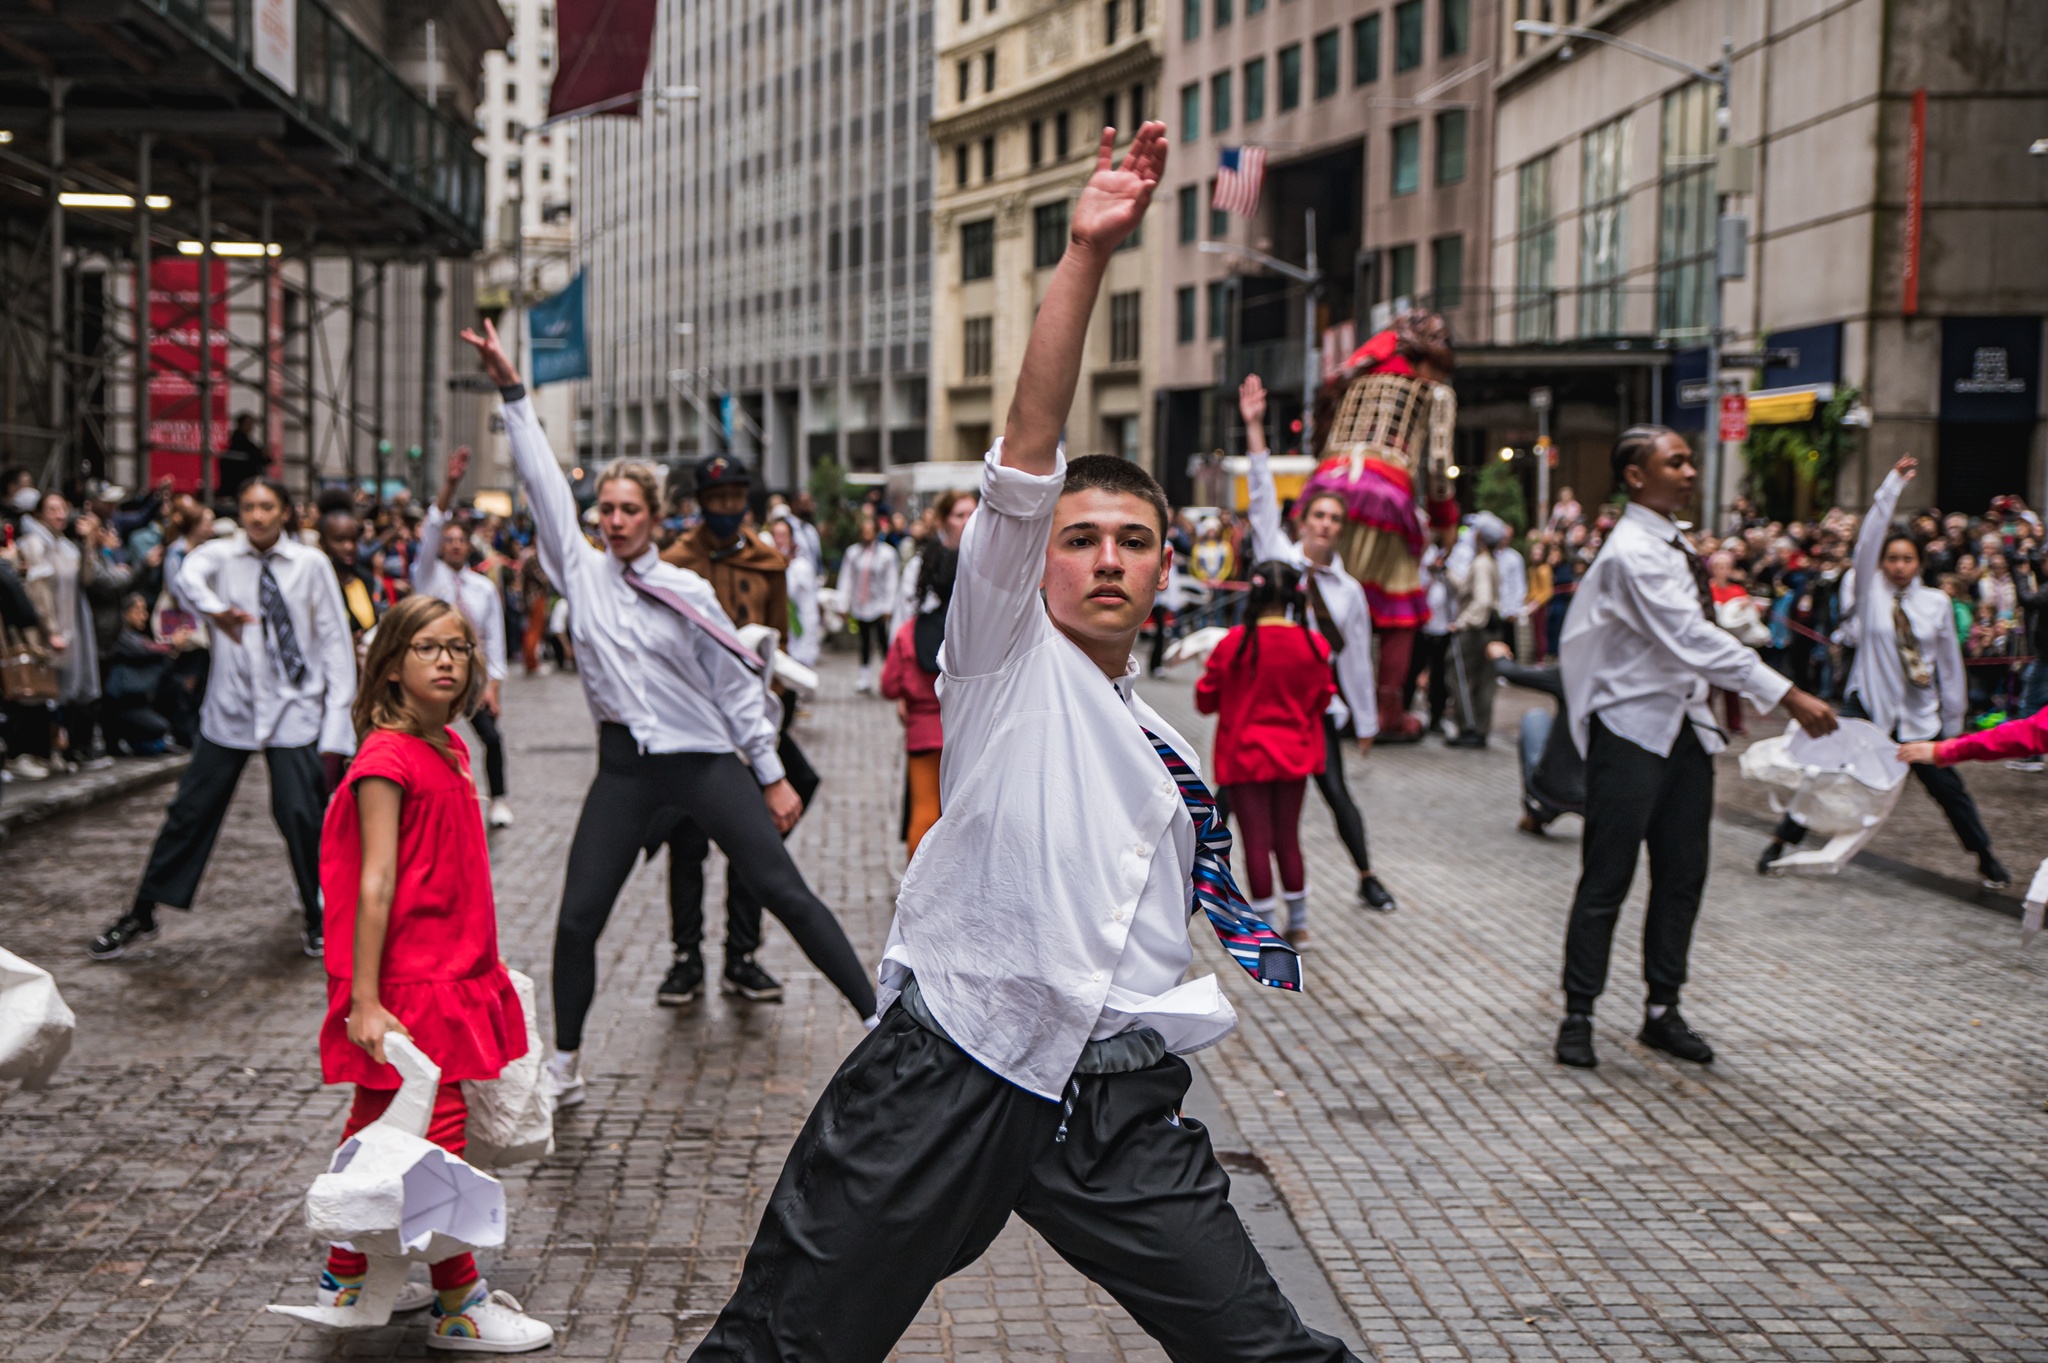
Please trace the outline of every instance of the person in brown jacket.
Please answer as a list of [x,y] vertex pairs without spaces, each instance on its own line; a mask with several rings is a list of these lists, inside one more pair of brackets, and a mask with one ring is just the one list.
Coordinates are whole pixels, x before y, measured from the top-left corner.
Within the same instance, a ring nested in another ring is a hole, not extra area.
[[[710,583],[735,628],[759,623],[776,629],[781,642],[787,643],[789,615],[784,559],[765,538],[744,528],[751,479],[747,465],[725,453],[702,459],[696,470],[696,499],[703,514],[700,523],[661,551],[665,562],[693,571]],[[711,842],[696,822],[658,810],[648,836],[650,846],[666,840],[670,853],[670,903],[674,959],[656,994],[659,1005],[680,1006],[696,1001],[706,976],[701,955],[705,862]],[[762,904],[744,884],[744,868],[729,867],[722,991],[753,1001],[780,1001],[783,986],[752,959],[761,942]],[[791,781],[807,805],[817,785],[816,774],[786,733],[794,711],[794,695],[783,694],[780,748]]]

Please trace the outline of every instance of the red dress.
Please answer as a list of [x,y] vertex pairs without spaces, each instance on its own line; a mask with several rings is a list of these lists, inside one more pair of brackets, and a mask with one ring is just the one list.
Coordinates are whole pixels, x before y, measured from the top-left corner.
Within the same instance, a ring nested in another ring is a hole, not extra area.
[[1326,760],[1323,715],[1336,689],[1330,669],[1328,647],[1320,637],[1297,625],[1275,621],[1260,624],[1257,659],[1236,660],[1246,641],[1246,625],[1232,629],[1211,653],[1194,695],[1198,711],[1219,715],[1214,744],[1214,781],[1219,785],[1298,780],[1324,772]]
[[495,1078],[526,1050],[525,1016],[498,950],[494,898],[482,813],[463,741],[450,730],[447,737],[461,764],[459,773],[421,737],[377,729],[365,739],[326,811],[321,840],[321,883],[325,904],[325,962],[329,977],[329,1007],[319,1038],[324,1081],[393,1090],[401,1085],[396,1069],[376,1063],[347,1037],[356,917],[362,868],[361,823],[353,786],[368,776],[398,783],[402,793],[396,880],[379,983],[380,1000],[442,1071],[442,1083]]

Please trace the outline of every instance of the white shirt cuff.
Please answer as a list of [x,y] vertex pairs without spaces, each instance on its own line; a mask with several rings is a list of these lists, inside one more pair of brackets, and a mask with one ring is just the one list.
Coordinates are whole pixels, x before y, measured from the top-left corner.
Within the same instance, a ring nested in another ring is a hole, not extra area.
[[1049,517],[1063,489],[1067,463],[1062,446],[1056,450],[1054,471],[1045,475],[1030,474],[1002,463],[1003,438],[999,436],[983,460],[981,503],[995,513],[1017,520],[1033,520]]
[[1753,666],[1747,690],[1748,697],[1759,714],[1767,713],[1778,705],[1792,688],[1792,681],[1783,674],[1773,670],[1758,657]]

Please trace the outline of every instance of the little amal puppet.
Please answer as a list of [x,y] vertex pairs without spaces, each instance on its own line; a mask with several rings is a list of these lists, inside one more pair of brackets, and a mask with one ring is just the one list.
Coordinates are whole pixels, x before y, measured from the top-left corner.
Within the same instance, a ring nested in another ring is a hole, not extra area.
[[1341,387],[1344,395],[1327,430],[1320,463],[1299,497],[1303,506],[1318,493],[1333,493],[1343,499],[1350,519],[1339,546],[1346,570],[1364,587],[1380,649],[1377,670],[1380,743],[1414,741],[1421,736],[1421,722],[1401,710],[1400,695],[1417,631],[1429,614],[1419,565],[1429,523],[1456,524],[1457,508],[1448,480],[1457,403],[1448,382],[1454,362],[1444,321],[1435,313],[1411,310],[1361,346],[1347,361],[1325,394]]

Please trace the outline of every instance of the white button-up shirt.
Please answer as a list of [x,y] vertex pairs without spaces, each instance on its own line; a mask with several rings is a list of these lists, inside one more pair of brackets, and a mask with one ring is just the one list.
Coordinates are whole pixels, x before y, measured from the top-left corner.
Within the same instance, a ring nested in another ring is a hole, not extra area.
[[1744,695],[1763,713],[1775,705],[1791,688],[1790,680],[1766,666],[1759,655],[1707,618],[1675,522],[1631,502],[1574,592],[1559,644],[1560,668],[1576,746],[1584,755],[1595,714],[1610,732],[1660,756],[1668,756],[1683,723],[1691,722],[1704,749],[1714,754],[1727,746],[1708,705],[1712,687]]
[[[1951,602],[1945,593],[1920,583],[1917,575],[1902,595],[1881,574],[1882,547],[1906,480],[1894,471],[1882,484],[1860,530],[1854,554],[1855,637],[1859,645],[1847,686],[1879,728],[1905,742],[1954,737],[1962,731],[1967,697],[1964,665]],[[1923,660],[1933,672],[1932,686],[1911,685],[1900,655],[1893,613],[1895,603],[1902,604]]]
[[889,615],[894,607],[902,564],[897,550],[878,538],[871,544],[855,543],[844,552],[836,584],[847,600],[849,614],[859,622],[872,623]]
[[[241,627],[239,643],[217,624],[211,628],[211,666],[201,714],[201,735],[218,746],[246,751],[318,745],[319,751],[351,755],[357,746],[350,712],[357,686],[353,648],[335,571],[324,553],[283,534],[267,552],[257,552],[243,532],[198,546],[183,558],[172,594],[205,616],[239,608],[255,618]],[[266,563],[281,592],[306,669],[303,682],[294,687],[273,655],[274,641],[261,604],[260,579]]]
[[[776,754],[777,728],[767,717],[763,682],[720,644],[667,607],[644,596],[624,580],[625,564],[583,537],[571,488],[525,396],[503,405],[506,430],[533,515],[536,547],[543,569],[567,601],[579,675],[594,719],[626,726],[644,753],[737,752],[750,760],[756,780],[764,786],[783,778],[784,770]],[[693,572],[663,562],[651,545],[631,566],[644,581],[679,594],[712,619],[731,624],[709,583]]]
[[414,590],[453,605],[464,615],[479,638],[488,681],[503,681],[508,674],[504,614],[498,587],[487,577],[468,568],[451,569],[439,556],[442,533],[449,521],[437,503],[430,505],[420,531],[419,552],[412,573]]
[[[1329,565],[1315,565],[1298,543],[1288,538],[1283,529],[1269,452],[1254,452],[1248,456],[1248,497],[1255,558],[1260,561],[1276,559],[1292,563],[1313,575],[1319,593],[1333,621],[1343,635],[1344,647],[1333,655],[1333,665],[1342,695],[1332,701],[1331,709],[1348,708],[1360,738],[1377,736],[1377,681],[1373,659],[1371,614],[1362,588],[1334,557]],[[1309,610],[1307,623],[1312,631],[1321,633],[1320,620]]]
[[1212,974],[1182,983],[1193,957],[1188,918],[1193,904],[1194,828],[1177,786],[1144,733],[1148,728],[1199,770],[1194,749],[1132,691],[1136,661],[1114,685],[1048,618],[1038,590],[1066,464],[1043,477],[1002,466],[1000,440],[984,462],[981,502],[963,536],[937,686],[946,736],[940,775],[943,816],[923,840],[903,880],[880,974],[884,1010],[912,972],[933,1015],[963,1051],[1003,1078],[1044,1098],[1058,1098],[1087,1040],[1146,1025],[1159,1031],[1170,1051],[1185,1053],[1214,1043],[1234,1029],[1237,1016]]

